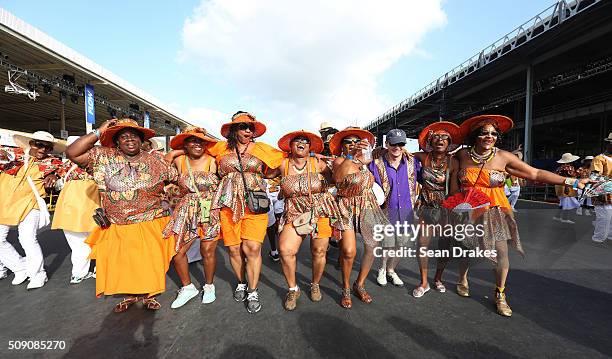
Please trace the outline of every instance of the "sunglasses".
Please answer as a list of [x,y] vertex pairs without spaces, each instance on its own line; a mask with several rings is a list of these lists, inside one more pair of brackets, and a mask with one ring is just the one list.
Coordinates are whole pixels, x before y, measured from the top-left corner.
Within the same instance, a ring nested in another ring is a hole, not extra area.
[[389,144],[389,147],[404,147],[405,145],[405,143],[399,143],[395,144]]
[[48,142],[40,141],[35,141],[33,145],[34,147],[42,149],[52,150],[54,145]]
[[342,142],[342,144],[347,145],[356,144],[360,142],[362,140],[358,139],[343,139]]
[[245,123],[240,123],[237,128],[239,129],[237,130],[247,130],[247,129],[251,131],[252,133],[254,130],[254,125]]
[[498,132],[494,131],[488,131],[490,132],[483,131],[479,133],[480,138],[481,137],[490,136],[494,137],[498,137]]
[[432,140],[450,140],[450,136],[446,134],[435,134],[432,136]]
[[311,143],[309,139],[304,137],[296,137],[290,142],[298,142],[304,144],[309,144]]

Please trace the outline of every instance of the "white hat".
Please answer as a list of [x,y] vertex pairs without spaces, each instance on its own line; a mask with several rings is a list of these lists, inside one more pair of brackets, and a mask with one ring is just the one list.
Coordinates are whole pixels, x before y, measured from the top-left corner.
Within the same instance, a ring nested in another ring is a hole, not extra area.
[[570,153],[564,153],[561,158],[561,159],[555,162],[560,163],[570,163],[575,161],[579,159],[581,157],[573,155]]
[[158,151],[159,150],[165,150],[165,146],[163,142],[159,139],[153,137],[148,140],[151,142],[152,148],[150,149]]
[[326,122],[322,122],[320,125],[320,129],[319,131],[330,128],[332,128],[334,127],[330,124],[332,123]]
[[581,161],[584,162],[589,160],[593,160],[594,158],[594,156],[589,156],[591,155],[587,156]]
[[53,151],[60,153],[65,151],[66,145],[56,138],[51,134],[45,131],[37,131],[30,135],[22,135],[14,134],[13,137],[15,143],[23,149],[31,148],[29,142],[32,140],[44,141],[49,142],[53,144]]
[[604,141],[608,142],[612,142],[612,132],[610,132],[607,138],[604,138]]

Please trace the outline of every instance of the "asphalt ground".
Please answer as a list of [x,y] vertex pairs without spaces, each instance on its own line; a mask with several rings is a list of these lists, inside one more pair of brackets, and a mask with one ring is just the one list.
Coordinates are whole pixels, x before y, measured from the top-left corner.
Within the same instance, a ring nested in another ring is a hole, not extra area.
[[[449,291],[443,294],[432,290],[418,300],[410,294],[418,282],[418,268],[415,258],[402,259],[397,270],[406,287],[379,287],[373,269],[365,284],[375,301],[366,305],[354,298],[351,311],[340,307],[340,273],[336,265],[337,249],[330,248],[325,274],[321,284],[323,300],[315,304],[307,296],[311,267],[307,242],[303,243],[298,262],[298,279],[303,292],[296,311],[286,312],[281,306],[287,289],[279,263],[273,263],[265,255],[259,292],[263,308],[258,314],[248,314],[243,304],[231,299],[235,282],[226,251],[219,245],[216,283],[217,301],[205,306],[196,298],[177,310],[170,309],[179,281],[172,268],[168,274],[167,291],[158,298],[164,307],[156,312],[146,311],[138,303],[121,315],[111,312],[119,298],[95,299],[95,279],[87,280],[78,285],[68,285],[71,267],[68,247],[61,232],[51,231],[40,235],[49,281],[42,289],[27,291],[25,285],[11,286],[12,275],[0,283],[0,357],[133,358],[228,358],[233,357],[256,358],[380,358],[441,357],[474,358],[598,358],[612,355],[612,242],[597,245],[591,241],[593,217],[577,217],[575,226],[551,220],[556,210],[554,206],[519,200],[517,217],[526,258],[513,252],[507,287],[508,300],[514,312],[511,319],[497,315],[492,301],[494,282],[490,264],[485,259],[472,261],[470,273],[470,298],[459,297],[454,290],[457,274],[457,262],[451,261],[443,279]],[[53,341],[54,349],[8,349],[16,341]],[[198,262],[189,266],[195,285],[203,285],[203,270]],[[17,244],[16,231],[11,231],[9,241]],[[352,279],[356,278],[358,267],[356,262]],[[64,349],[56,347],[63,341]]]

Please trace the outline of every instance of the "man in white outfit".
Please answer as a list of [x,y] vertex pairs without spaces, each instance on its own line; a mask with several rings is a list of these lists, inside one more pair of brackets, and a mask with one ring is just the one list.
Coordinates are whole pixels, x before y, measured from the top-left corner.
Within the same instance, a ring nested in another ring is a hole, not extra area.
[[[602,243],[608,240],[612,240],[612,194],[608,194],[593,198],[593,204],[595,208],[596,218],[592,240],[597,243]],[[605,152],[595,157],[592,162],[590,169],[593,174],[595,172],[607,177],[612,177],[612,133],[610,133],[608,137],[604,139],[606,148]]]
[[[55,172],[61,164],[60,160],[49,155],[51,151],[62,152],[66,146],[60,144],[49,132],[39,131],[27,136],[15,135],[14,140],[19,146],[25,150],[23,161],[15,160],[3,166],[3,171],[0,192],[4,195],[0,196],[0,262],[15,274],[12,284],[18,285],[24,282],[29,278],[28,290],[42,287],[48,279],[44,267],[44,260],[42,251],[37,239],[37,231],[49,224],[49,214],[43,199],[46,190],[53,187],[58,178]],[[15,249],[7,240],[10,226],[17,226],[19,241],[26,255],[24,259]]]

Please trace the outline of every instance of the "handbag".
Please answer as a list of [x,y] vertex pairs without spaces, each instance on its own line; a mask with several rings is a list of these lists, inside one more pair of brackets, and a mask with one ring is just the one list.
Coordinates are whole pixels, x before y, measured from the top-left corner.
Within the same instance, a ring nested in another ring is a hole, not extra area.
[[93,219],[96,224],[103,229],[110,227],[111,223],[106,214],[103,208],[96,208],[94,212]]
[[310,161],[308,158],[307,163],[307,171],[308,193],[310,205],[310,211],[305,213],[300,214],[297,218],[293,220],[292,224],[297,233],[301,236],[310,235],[315,232],[316,228],[316,219],[314,215],[314,202],[312,198],[310,179]]
[[190,179],[193,184],[196,193],[198,197],[198,202],[200,210],[200,213],[198,217],[198,223],[206,223],[210,222],[210,211],[212,203],[212,200],[204,200],[202,197],[192,172],[191,166],[187,157],[185,157],[185,161]]
[[265,191],[253,191],[248,189],[247,183],[244,174],[241,158],[240,154],[236,146],[236,153],[238,158],[239,168],[243,182],[244,186],[245,194],[245,199],[248,209],[254,214],[264,214],[269,212],[270,205],[270,201]]

